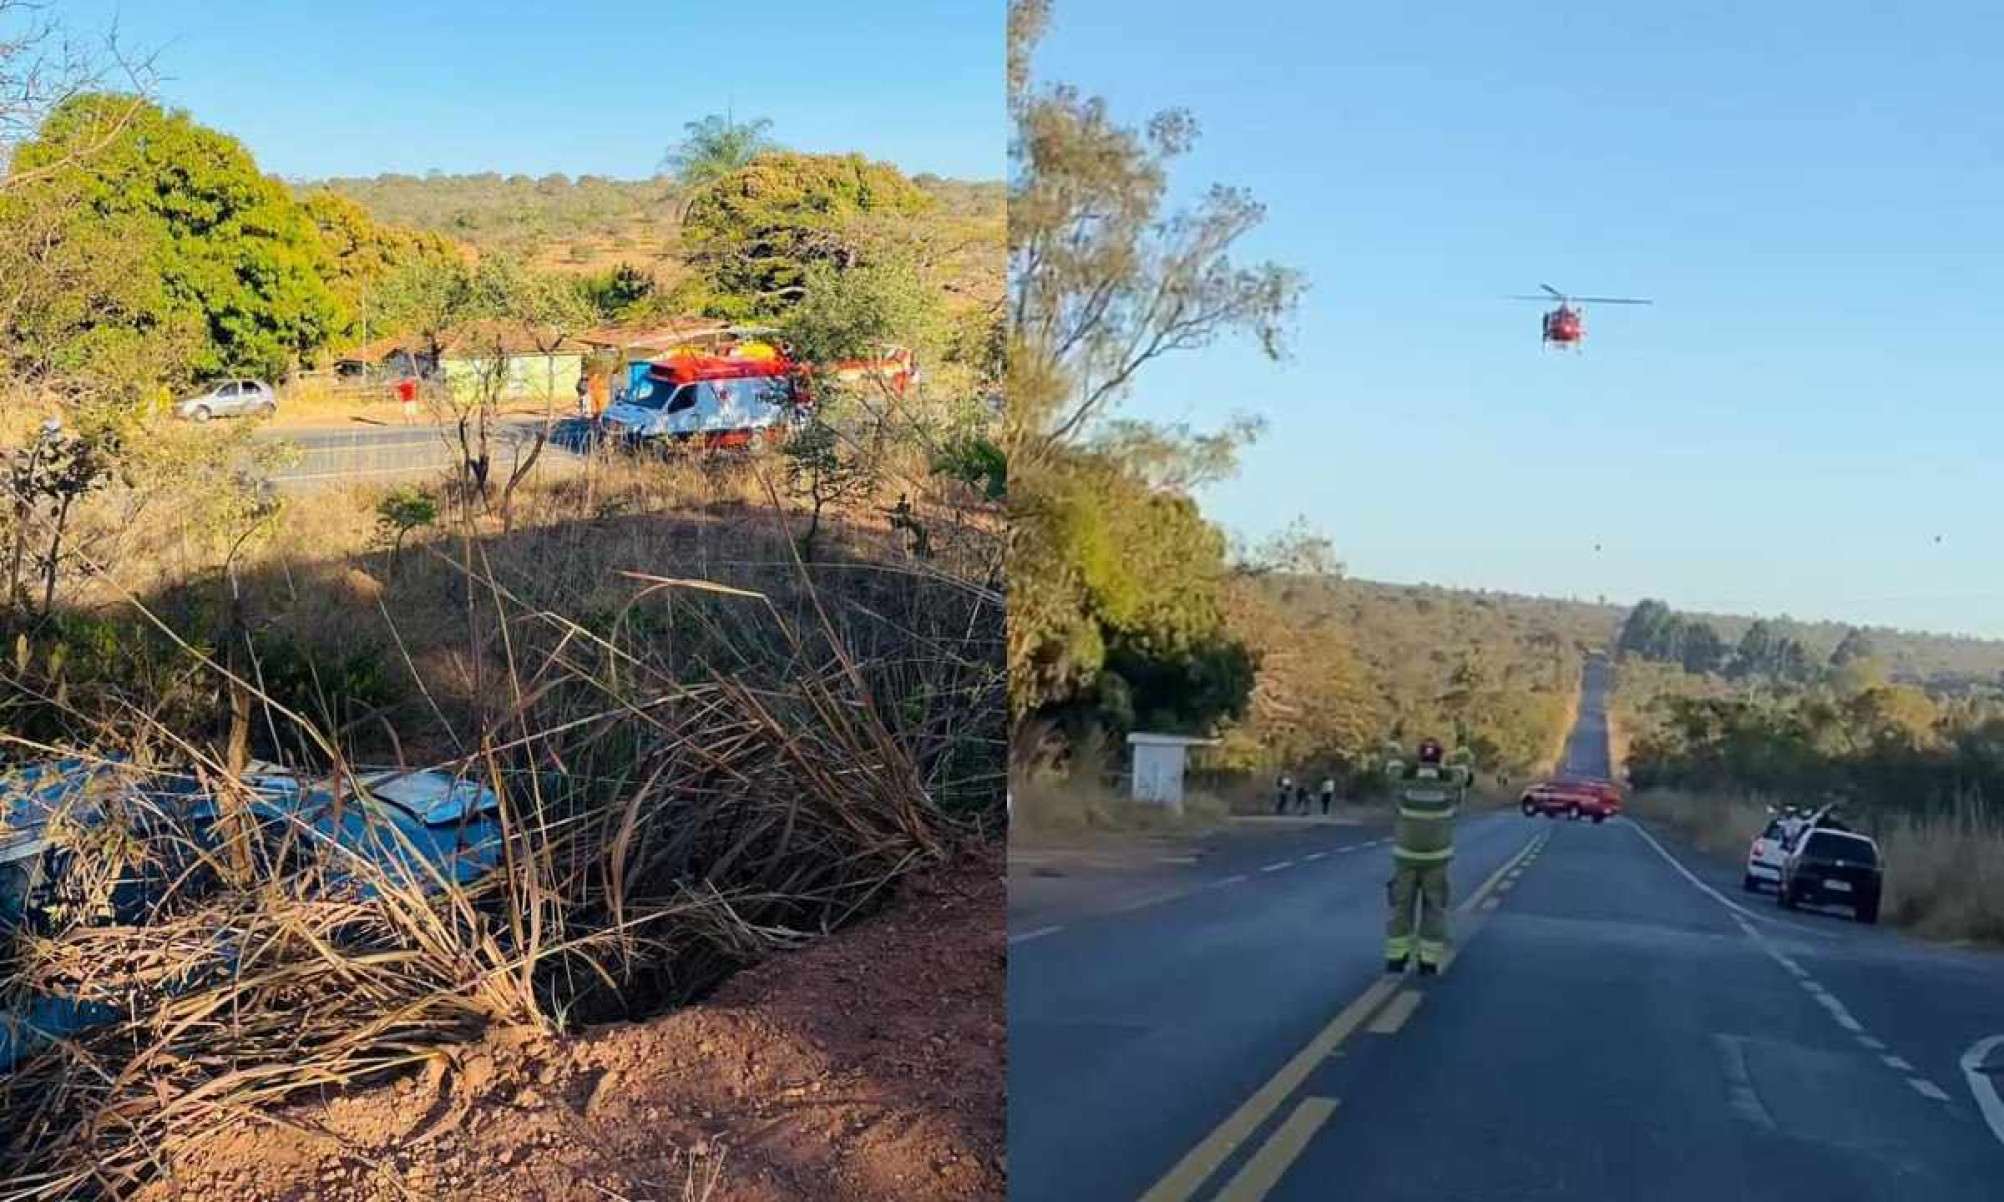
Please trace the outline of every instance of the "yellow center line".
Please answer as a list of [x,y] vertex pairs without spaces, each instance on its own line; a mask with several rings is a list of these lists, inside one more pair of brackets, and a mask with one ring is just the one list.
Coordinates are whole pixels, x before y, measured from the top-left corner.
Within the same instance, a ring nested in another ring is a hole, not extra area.
[[1232,1178],[1217,1196],[1217,1202],[1259,1202],[1274,1188],[1336,1109],[1337,1100],[1318,1097],[1305,1097],[1273,1134]]
[[[1456,908],[1456,912],[1465,914],[1478,908],[1483,916],[1494,910],[1499,898],[1486,896],[1497,890],[1506,874],[1519,865],[1528,863],[1541,850],[1549,834],[1534,835],[1517,854],[1496,869],[1480,887]],[[1475,933],[1477,926],[1472,924],[1461,938],[1450,944],[1439,966],[1439,971],[1443,976],[1450,970],[1466,943]]]
[[1526,858],[1545,836],[1535,836],[1514,856],[1496,869],[1459,908],[1464,912],[1474,908],[1489,892],[1493,890],[1508,872]]
[[[1269,1080],[1184,1156],[1140,1198],[1140,1202],[1188,1202],[1232,1154],[1263,1125],[1331,1054],[1397,992],[1403,977],[1379,977],[1358,996]],[[1258,1198],[1276,1180],[1334,1108],[1334,1101],[1306,1098],[1219,1196]],[[1549,835],[1536,835],[1457,908],[1464,913],[1476,907],[1510,869],[1524,861]],[[1273,1151],[1290,1124],[1298,1124],[1299,1143],[1290,1151]],[[1264,1156],[1273,1174],[1271,1181],[1247,1177]],[[1457,955],[1460,947],[1451,945],[1439,968],[1444,975]],[[1262,1193],[1231,1194],[1243,1180]],[[1311,1100],[1327,1104],[1317,1118],[1313,1109],[1305,1109]],[[1406,1017],[1419,1002],[1417,996],[1406,1005]]]
[[1377,1016],[1367,1028],[1371,1033],[1385,1035],[1393,1034],[1400,1030],[1420,1003],[1424,995],[1417,990],[1403,990]]
[[1267,1082],[1170,1169],[1168,1173],[1143,1195],[1140,1202],[1187,1202],[1248,1137],[1264,1123],[1329,1055],[1376,1011],[1399,986],[1399,978],[1380,977],[1342,1011]]

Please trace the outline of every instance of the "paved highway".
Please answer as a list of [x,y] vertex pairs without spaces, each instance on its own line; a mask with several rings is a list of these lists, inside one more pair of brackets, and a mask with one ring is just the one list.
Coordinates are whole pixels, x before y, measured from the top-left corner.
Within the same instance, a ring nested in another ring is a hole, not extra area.
[[[1380,960],[1389,832],[1378,826],[1265,823],[1209,841],[1189,854],[1052,876],[1012,867],[1010,976],[1010,1197],[1023,1200],[1354,1199],[1902,1199],[1906,1202],[2004,1199],[2004,957],[1935,947],[1831,913],[1782,914],[1770,899],[1738,892],[1738,866],[1708,859],[1628,818],[1601,825],[1526,818],[1509,811],[1472,815],[1459,822],[1454,953],[1440,978],[1386,977]],[[1590,666],[1569,757],[1582,772],[1605,765],[1604,673]]]
[[[381,425],[357,423],[348,426],[324,428],[278,427],[260,431],[259,438],[290,442],[301,449],[300,460],[276,477],[276,482],[294,489],[321,487],[359,480],[380,480],[434,474],[457,462],[458,450],[450,431],[429,425]],[[538,467],[576,463],[586,444],[586,424],[574,418],[557,421]],[[500,423],[494,445],[496,472],[505,475],[518,452],[526,455],[539,422],[531,420],[511,420]]]

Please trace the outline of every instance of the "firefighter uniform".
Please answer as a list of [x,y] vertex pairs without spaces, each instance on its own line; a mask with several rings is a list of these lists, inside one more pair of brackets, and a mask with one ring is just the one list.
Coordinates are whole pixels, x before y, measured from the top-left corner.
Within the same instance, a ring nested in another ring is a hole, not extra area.
[[1423,972],[1437,969],[1446,954],[1448,935],[1449,869],[1453,854],[1452,825],[1462,794],[1463,770],[1423,762],[1402,773],[1394,841],[1394,873],[1387,889],[1391,911],[1387,929],[1386,952],[1387,967],[1401,969],[1415,954]]

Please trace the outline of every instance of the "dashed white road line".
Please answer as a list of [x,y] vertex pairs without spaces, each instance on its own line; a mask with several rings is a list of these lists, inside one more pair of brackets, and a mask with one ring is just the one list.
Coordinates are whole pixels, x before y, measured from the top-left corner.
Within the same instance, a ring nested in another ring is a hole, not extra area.
[[1009,936],[1007,944],[1012,945],[1023,943],[1058,932],[1064,929],[1061,925],[1052,925]]
[[[1888,1052],[1886,1044],[1866,1033],[1862,1025],[1838,999],[1813,978],[1807,970],[1772,943],[1750,920],[1772,923],[1793,932],[1830,939],[1836,936],[1749,912],[1695,876],[1637,822],[1627,823],[1690,883],[1725,907],[1747,936],[1769,956],[1797,979],[1797,983],[1866,1049],[1877,1052],[1888,1067],[1908,1075],[1905,1080],[1917,1093],[1936,1101],[1949,1102],[1949,1095],[1933,1082],[1917,1074],[1910,1062]],[[1979,1044],[1965,1055],[1962,1067],[1994,1133],[2004,1142],[2004,1099],[1998,1098],[1995,1085],[1986,1073],[1972,1069],[1991,1048],[2004,1043],[2004,1034]],[[1740,1099],[1735,1093],[1735,1107],[1740,1109]],[[1744,1072],[1743,1057],[1739,1068]]]
[[1980,1040],[1964,1053],[1959,1062],[1971,1091],[1990,1129],[2000,1142],[2004,1142],[2004,1098],[2000,1098],[1996,1081],[1988,1070],[1993,1050],[2004,1045],[2004,1035],[1996,1035]]
[[1308,853],[1303,859],[1307,861],[1316,861],[1325,857],[1329,853],[1323,852]]
[[1182,890],[1165,893],[1149,895],[1115,908],[1111,913],[1128,913],[1180,898],[1186,895]]
[[1294,860],[1284,860],[1260,867],[1259,871],[1263,873],[1269,873],[1279,871],[1293,866]]
[[1233,874],[1213,882],[1209,887],[1222,887],[1245,882],[1250,878],[1245,874]]
[[1759,922],[1779,925],[1793,932],[1824,939],[1836,939],[1834,934],[1785,922],[1767,915],[1757,914],[1744,908],[1698,878],[1639,824],[1632,820],[1624,820],[1623,824],[1640,836],[1667,862],[1691,884],[1734,913]]

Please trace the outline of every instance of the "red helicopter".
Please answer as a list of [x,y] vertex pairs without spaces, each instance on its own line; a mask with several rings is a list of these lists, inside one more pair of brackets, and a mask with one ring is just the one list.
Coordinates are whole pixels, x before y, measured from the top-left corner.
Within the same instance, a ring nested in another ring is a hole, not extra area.
[[1562,293],[1547,284],[1539,284],[1545,295],[1513,295],[1508,299],[1529,300],[1548,303],[1556,299],[1558,307],[1542,315],[1542,345],[1578,349],[1585,339],[1584,308],[1585,303],[1608,304],[1645,305],[1654,303],[1647,299],[1603,297],[1572,297]]

